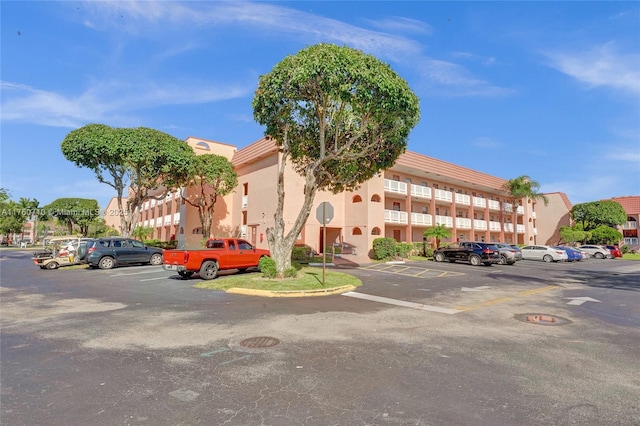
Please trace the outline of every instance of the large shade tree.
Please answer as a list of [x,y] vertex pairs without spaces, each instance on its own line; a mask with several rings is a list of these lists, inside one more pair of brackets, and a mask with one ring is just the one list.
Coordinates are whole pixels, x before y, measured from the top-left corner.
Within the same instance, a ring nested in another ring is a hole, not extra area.
[[[317,190],[326,190],[335,193],[353,189],[382,170],[390,167],[405,150],[409,133],[419,120],[419,101],[404,79],[400,77],[386,64],[373,57],[355,49],[328,44],[318,44],[304,49],[294,55],[286,57],[267,74],[260,77],[259,84],[253,100],[254,119],[266,127],[265,134],[275,140],[280,152],[277,177],[277,206],[274,216],[275,224],[266,231],[270,250],[280,277],[291,265],[291,252],[295,242],[310,214]],[[286,234],[283,214],[285,199],[284,182],[285,170],[289,165],[305,179],[303,194],[289,194],[303,199],[297,218]]]
[[622,206],[618,202],[610,200],[599,201],[583,203],[574,205],[570,213],[573,220],[577,223],[581,224],[585,231],[593,230],[603,225],[613,228],[626,222],[627,218],[626,212]]
[[517,211],[519,207],[523,205],[523,199],[542,200],[546,206],[548,203],[548,198],[543,194],[539,192],[540,184],[526,175],[522,175],[513,179],[511,179],[504,183],[503,188],[512,197],[514,202],[512,208],[512,221],[514,229],[514,244],[518,244],[517,237]]
[[74,225],[78,227],[80,232],[83,236],[87,236],[90,225],[95,224],[98,219],[99,213],[99,208],[97,200],[93,199],[75,198],[58,198],[43,208],[51,216],[56,218],[59,222],[67,227],[67,234],[72,235]]
[[196,208],[198,212],[204,238],[210,238],[212,235],[212,226],[216,202],[218,201],[218,197],[224,196],[232,192],[238,183],[237,176],[232,164],[226,157],[213,154],[196,155],[186,183],[191,189],[184,199],[186,203]]
[[[80,167],[86,167],[94,171],[98,180],[112,187],[116,192],[122,235],[129,236],[135,223],[135,214],[145,201],[151,198],[161,199],[185,180],[194,156],[193,150],[184,142],[172,136],[157,130],[142,127],[134,128],[114,128],[101,124],[90,124],[71,132],[66,136],[61,145],[63,156]],[[125,202],[125,193],[128,189],[128,197]]]

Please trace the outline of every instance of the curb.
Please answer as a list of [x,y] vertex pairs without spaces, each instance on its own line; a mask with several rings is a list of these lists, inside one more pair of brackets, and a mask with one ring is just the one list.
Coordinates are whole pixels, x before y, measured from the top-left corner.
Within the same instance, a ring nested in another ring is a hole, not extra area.
[[356,286],[344,286],[328,289],[311,290],[297,291],[276,291],[260,290],[240,288],[231,288],[226,291],[228,293],[246,295],[265,297],[303,297],[322,296],[339,294],[354,290]]

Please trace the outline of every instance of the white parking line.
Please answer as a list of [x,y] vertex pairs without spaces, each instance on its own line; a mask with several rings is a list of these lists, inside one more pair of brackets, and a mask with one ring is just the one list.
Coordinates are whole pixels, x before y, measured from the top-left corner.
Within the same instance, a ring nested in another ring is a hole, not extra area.
[[140,279],[139,281],[141,282],[145,281],[149,281],[158,280],[166,279],[170,278],[167,276],[163,276],[165,277],[160,277],[144,279]]
[[367,300],[410,308],[441,313],[448,314],[456,314],[464,311],[445,308],[400,300],[377,296],[354,292],[346,292],[341,295],[351,297]]
[[123,272],[115,274],[109,276],[111,277],[116,277],[125,276],[136,275],[154,273],[160,272],[164,272],[164,270],[162,269],[156,269],[152,270],[146,270],[141,272],[123,273],[121,273]]

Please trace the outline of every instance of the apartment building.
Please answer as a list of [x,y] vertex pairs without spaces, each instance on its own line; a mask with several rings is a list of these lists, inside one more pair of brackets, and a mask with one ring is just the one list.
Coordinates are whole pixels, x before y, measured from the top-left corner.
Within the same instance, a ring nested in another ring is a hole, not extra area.
[[610,199],[619,203],[624,209],[627,215],[627,220],[619,229],[623,235],[623,244],[628,245],[636,250],[640,249],[639,233],[640,231],[640,196],[629,196],[625,197],[617,197]]
[[[306,244],[321,253],[326,245],[345,243],[354,248],[357,257],[366,258],[376,238],[387,237],[406,242],[423,242],[423,233],[428,227],[441,224],[452,230],[451,241],[470,240],[527,244],[534,243],[545,244],[553,241],[560,226],[569,225],[570,204],[564,194],[550,194],[548,206],[537,200],[525,200],[523,205],[518,207],[514,221],[512,200],[503,188],[506,180],[413,152],[408,151],[400,156],[394,166],[380,173],[353,191],[334,194],[324,191],[317,192],[312,213],[297,240],[297,244]],[[258,247],[267,248],[266,229],[273,226],[277,199],[276,187],[277,171],[282,159],[273,140],[264,137],[240,150],[233,146],[190,136],[185,142],[198,154],[212,153],[225,156],[232,162],[238,174],[238,186],[235,192],[220,198],[216,205],[213,232],[214,236],[230,236],[243,237]],[[182,188],[163,199],[146,201],[138,216],[138,225],[154,227],[154,238],[177,239],[179,247],[200,248],[203,237],[196,209],[188,205],[182,198],[192,196],[191,188]],[[304,179],[288,167],[285,176],[285,197],[284,216],[286,224],[292,225],[302,207]],[[325,201],[333,205],[334,217],[327,226],[325,243],[322,226],[315,216],[316,208]]]

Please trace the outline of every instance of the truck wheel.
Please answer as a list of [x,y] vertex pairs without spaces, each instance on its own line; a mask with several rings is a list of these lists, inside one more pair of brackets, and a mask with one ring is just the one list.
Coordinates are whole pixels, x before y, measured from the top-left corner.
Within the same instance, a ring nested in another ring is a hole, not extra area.
[[187,279],[191,278],[191,276],[195,273],[188,271],[190,272],[179,271],[178,273],[182,278],[183,279]]
[[200,271],[199,269],[199,274],[201,278],[206,280],[210,280],[214,279],[217,275],[218,270],[218,266],[217,262],[213,261],[205,261],[201,266]]
[[115,263],[113,258],[108,256],[106,256],[99,260],[98,265],[100,269],[111,269],[114,267]]

